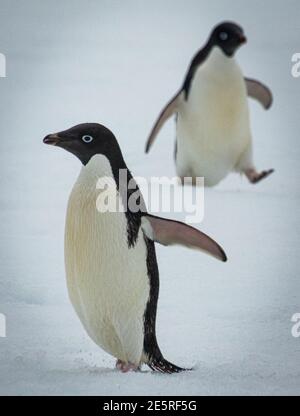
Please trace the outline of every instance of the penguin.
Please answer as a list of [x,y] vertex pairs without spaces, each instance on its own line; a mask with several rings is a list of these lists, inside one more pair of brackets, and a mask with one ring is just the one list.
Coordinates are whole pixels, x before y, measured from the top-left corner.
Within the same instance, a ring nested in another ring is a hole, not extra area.
[[[96,123],[84,123],[58,133],[48,135],[42,140],[45,144],[57,146],[66,150],[74,155],[81,161],[82,167],[78,178],[71,192],[68,203],[65,228],[65,262],[67,286],[70,300],[84,328],[92,340],[105,351],[116,358],[116,368],[123,372],[135,371],[145,364],[155,371],[165,373],[181,372],[185,369],[166,360],[162,354],[157,342],[155,327],[159,289],[159,274],[154,242],[158,242],[164,245],[179,244],[203,251],[224,262],[227,260],[224,250],[213,240],[203,233],[183,223],[148,214],[142,195],[124,160],[117,140],[113,133],[104,126]],[[109,189],[105,188],[110,198],[115,199],[121,209],[112,212],[105,210],[99,201],[99,180],[105,180],[110,184]],[[140,209],[130,209],[130,199],[133,195],[140,203]]]
[[270,175],[275,170],[271,169],[258,172],[253,162],[252,149],[252,140],[247,95],[256,100],[267,110],[271,107],[273,99],[270,89],[257,80],[245,78],[235,58],[235,54],[239,47],[247,42],[243,29],[237,24],[230,22],[224,22],[215,27],[205,45],[193,58],[182,86],[178,93],[174,96],[161,112],[148,138],[145,151],[148,152],[165,121],[176,114],[176,128],[175,161],[178,178],[191,177],[195,181],[195,177],[204,177],[206,187],[216,185],[232,171],[246,175],[251,184],[255,184]]

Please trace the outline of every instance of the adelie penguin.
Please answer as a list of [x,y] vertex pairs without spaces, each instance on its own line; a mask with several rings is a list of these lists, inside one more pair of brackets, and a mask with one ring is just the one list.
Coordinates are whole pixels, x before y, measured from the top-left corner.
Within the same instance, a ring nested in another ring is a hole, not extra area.
[[204,177],[206,186],[213,186],[219,183],[228,173],[235,171],[246,175],[250,182],[254,184],[272,173],[272,169],[258,172],[253,162],[252,149],[252,138],[249,119],[248,96],[258,100],[265,109],[269,109],[272,103],[272,95],[269,89],[261,83],[253,79],[245,78],[235,58],[235,54],[239,47],[247,41],[242,28],[236,24],[229,22],[225,22],[214,28],[206,44],[195,56],[190,65],[182,87],[161,113],[147,141],[146,152],[148,152],[162,126],[171,115],[176,115],[176,133],[175,160],[177,173],[180,178],[189,177]]
[[[51,134],[44,138],[44,143],[61,147],[75,155],[82,163],[81,171],[70,195],[67,211],[65,233],[65,260],[67,284],[70,299],[85,329],[94,342],[117,359],[116,367],[123,372],[137,369],[144,363],[154,370],[165,373],[179,372],[184,369],[167,361],[162,354],[157,342],[155,329],[157,305],[159,290],[159,275],[154,242],[158,242],[165,245],[180,244],[202,250],[225,262],[226,256],[222,248],[208,236],[193,228],[180,222],[164,219],[148,214],[144,205],[143,198],[135,182],[135,190],[132,184],[134,180],[124,161],[118,142],[112,132],[100,124],[81,124],[56,134]],[[98,181],[102,178],[108,179],[110,184],[110,197],[115,198],[120,206],[128,208],[112,212],[99,208],[99,190]],[[128,203],[133,191],[138,193],[141,209],[132,211]],[[126,173],[126,181],[120,180],[119,170]]]

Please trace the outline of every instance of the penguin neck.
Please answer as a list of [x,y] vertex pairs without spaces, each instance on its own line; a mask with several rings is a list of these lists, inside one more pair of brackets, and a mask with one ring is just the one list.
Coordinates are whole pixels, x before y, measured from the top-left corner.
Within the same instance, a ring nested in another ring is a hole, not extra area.
[[100,154],[100,153],[92,156],[87,163],[82,165],[81,175],[88,177],[92,180],[97,179],[101,177],[109,177],[113,178],[116,183],[118,189],[119,187],[120,170],[124,171],[128,176],[128,169],[124,160],[121,154],[112,156],[108,158],[105,154]]
[[222,71],[222,66],[227,63],[231,63],[234,62],[234,55],[231,57],[227,56],[219,47],[215,45],[211,39],[207,43],[194,57],[191,63],[183,85],[182,89],[185,93],[185,99],[188,100],[188,98],[191,86],[194,80],[195,75],[201,67],[201,69],[208,67],[214,70],[216,65],[221,67],[219,71]]
[[83,165],[76,185],[83,186],[83,189],[89,189],[89,192],[96,190],[96,184],[100,178],[111,178],[115,182],[117,191],[119,191],[124,204],[126,206],[129,194],[128,187],[129,182],[133,180],[132,175],[125,162],[122,156],[110,158],[103,154],[96,154],[92,156],[87,164]]
[[197,84],[201,88],[203,85],[204,80],[214,83],[218,83],[215,85],[228,85],[235,81],[241,77],[241,72],[239,66],[235,60],[234,56],[230,57],[224,54],[224,53],[218,46],[214,46],[210,51],[208,56],[204,63],[198,67],[198,68],[195,72],[193,86],[194,88]]
[[207,57],[206,63],[214,68],[219,69],[222,71],[227,68],[229,68],[236,63],[234,56],[229,56],[224,53],[218,46],[213,46],[210,50]]

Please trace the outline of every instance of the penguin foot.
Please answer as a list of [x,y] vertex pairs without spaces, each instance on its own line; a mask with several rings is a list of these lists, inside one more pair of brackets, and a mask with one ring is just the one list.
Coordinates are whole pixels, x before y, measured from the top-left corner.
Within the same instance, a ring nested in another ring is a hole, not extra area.
[[254,169],[248,169],[244,172],[250,182],[250,183],[255,184],[259,182],[274,172],[274,169],[266,170],[263,171],[259,173]]
[[128,362],[128,363],[124,361],[118,359],[116,363],[116,368],[120,371],[124,373],[126,373],[130,371],[137,371],[139,368],[139,366]]

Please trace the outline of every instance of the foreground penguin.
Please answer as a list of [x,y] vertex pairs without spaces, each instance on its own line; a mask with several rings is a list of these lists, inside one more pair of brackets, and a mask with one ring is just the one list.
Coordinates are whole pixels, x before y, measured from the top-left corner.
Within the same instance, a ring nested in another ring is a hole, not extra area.
[[[61,147],[77,156],[83,164],[79,177],[72,190],[68,204],[65,235],[65,259],[67,283],[70,299],[85,329],[94,342],[117,359],[117,368],[124,372],[137,369],[144,363],[154,370],[167,373],[179,372],[183,369],[165,360],[157,344],[155,328],[157,304],[159,288],[159,278],[154,241],[165,245],[180,244],[202,250],[225,262],[225,253],[219,245],[206,235],[191,227],[177,221],[167,220],[147,214],[140,192],[126,165],[117,141],[111,131],[99,124],[88,124],[79,125],[56,134],[51,134],[44,138],[44,143]],[[116,199],[119,205],[129,209],[106,213],[99,201],[99,179],[110,182],[110,188],[105,190],[107,196]],[[136,191],[135,200],[139,200],[141,208],[135,212],[130,211],[130,199]],[[126,180],[120,179],[119,174],[121,169],[123,179],[126,172]]]
[[233,23],[226,22],[217,26],[212,32],[206,44],[196,55],[192,61],[181,89],[162,111],[147,141],[146,152],[148,152],[164,122],[173,115],[177,114],[175,157],[177,173],[179,177],[204,177],[206,186],[213,186],[219,183],[229,172],[234,171],[245,174],[251,183],[256,183],[271,174],[274,170],[257,171],[252,160],[252,140],[250,127],[247,95],[259,101],[265,109],[269,109],[272,103],[272,95],[269,89],[259,82],[252,79],[244,78],[241,70],[234,57],[236,50],[247,41],[241,27]]

